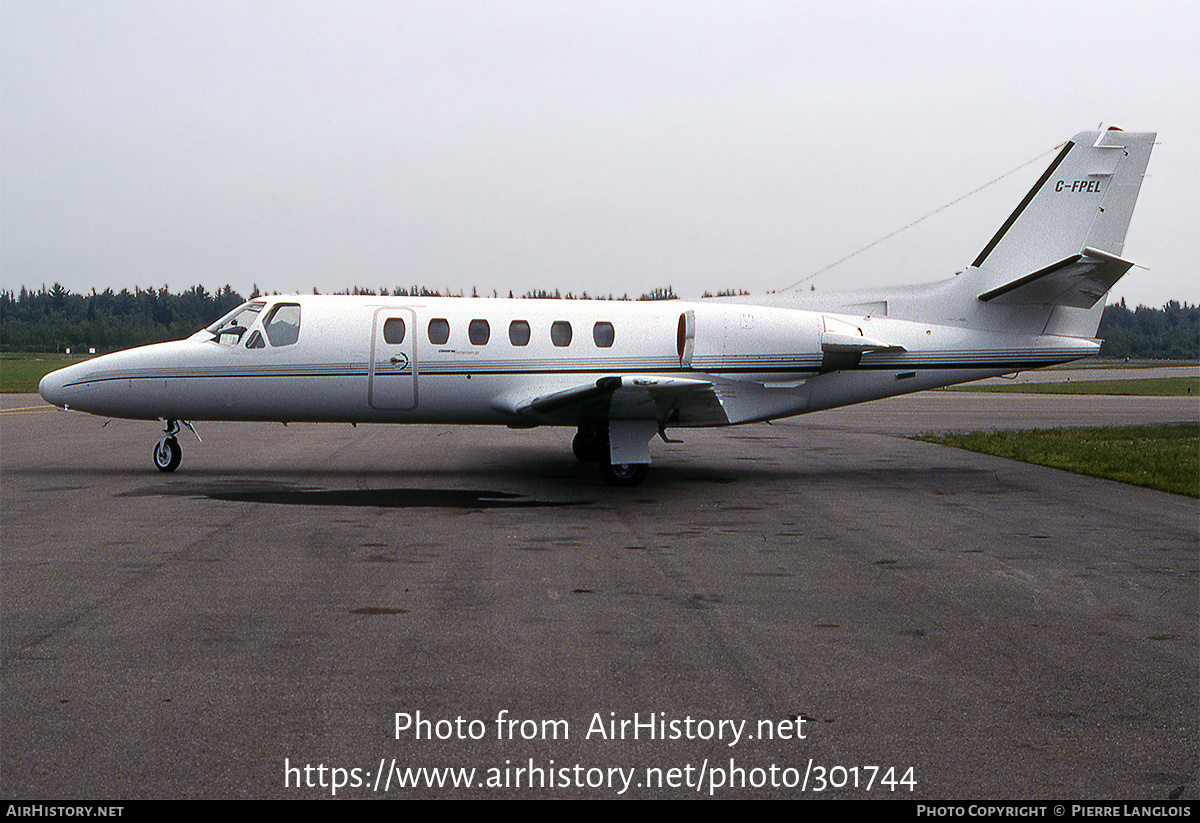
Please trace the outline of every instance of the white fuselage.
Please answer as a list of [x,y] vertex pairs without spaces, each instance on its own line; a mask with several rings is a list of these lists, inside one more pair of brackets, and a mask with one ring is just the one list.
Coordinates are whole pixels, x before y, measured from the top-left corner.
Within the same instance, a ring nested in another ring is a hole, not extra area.
[[[260,299],[236,333],[219,334],[219,323],[186,339],[104,355],[48,375],[39,387],[43,398],[56,405],[104,416],[140,419],[467,423],[512,425],[581,425],[597,414],[586,403],[540,404],[535,401],[620,376],[628,390],[615,394],[603,418],[655,419],[659,427],[723,425],[778,418],[1077,359],[1097,352],[1096,342],[1078,338],[1008,334],[902,320],[720,302],[281,296]],[[639,405],[634,386],[668,384],[677,379],[707,390],[644,398]]]

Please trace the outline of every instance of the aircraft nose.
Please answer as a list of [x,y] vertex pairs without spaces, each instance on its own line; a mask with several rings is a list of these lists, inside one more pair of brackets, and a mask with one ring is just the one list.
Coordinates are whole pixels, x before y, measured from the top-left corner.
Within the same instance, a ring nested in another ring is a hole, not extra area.
[[94,394],[95,387],[87,384],[86,380],[93,370],[92,364],[96,361],[85,361],[52,372],[44,376],[39,383],[38,392],[47,403],[60,407],[80,408],[80,400]]
[[56,406],[64,406],[64,388],[63,369],[59,369],[44,376],[39,383],[38,392],[45,401]]

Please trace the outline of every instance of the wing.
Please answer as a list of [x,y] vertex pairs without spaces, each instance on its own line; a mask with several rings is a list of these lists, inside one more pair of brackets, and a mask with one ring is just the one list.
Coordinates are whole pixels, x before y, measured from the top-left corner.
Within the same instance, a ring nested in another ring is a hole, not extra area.
[[673,423],[724,423],[728,420],[712,383],[704,380],[656,375],[613,375],[567,389],[522,399],[507,405],[512,413],[539,423],[568,425],[575,425],[585,422],[615,419],[630,420],[654,420],[661,426]]

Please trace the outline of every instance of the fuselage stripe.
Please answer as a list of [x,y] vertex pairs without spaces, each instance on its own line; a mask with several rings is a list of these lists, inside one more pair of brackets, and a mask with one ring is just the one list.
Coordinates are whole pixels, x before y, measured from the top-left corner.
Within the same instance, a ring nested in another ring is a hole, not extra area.
[[[365,367],[347,370],[321,370],[317,369],[282,371],[256,370],[206,373],[194,370],[186,373],[161,371],[120,373],[95,376],[65,385],[68,387],[125,380],[202,380],[223,379],[362,378],[371,376]],[[996,369],[1015,371],[1032,369],[1076,358],[1078,354],[1061,353],[1036,358],[1008,359],[982,357],[970,360],[960,360],[925,357],[920,361],[915,360],[870,363],[862,362],[855,368],[838,371],[922,370],[929,371]],[[540,367],[495,369],[458,365],[433,371],[419,369],[416,375],[443,376],[580,375],[627,373],[634,370],[623,364],[614,364],[604,368],[598,367],[552,368]],[[654,368],[656,374],[714,375],[772,374],[789,373],[812,376],[818,373],[817,362],[807,369],[798,368],[796,363],[760,364],[728,364],[718,367],[690,368]],[[412,371],[375,371],[374,377],[413,377]]]

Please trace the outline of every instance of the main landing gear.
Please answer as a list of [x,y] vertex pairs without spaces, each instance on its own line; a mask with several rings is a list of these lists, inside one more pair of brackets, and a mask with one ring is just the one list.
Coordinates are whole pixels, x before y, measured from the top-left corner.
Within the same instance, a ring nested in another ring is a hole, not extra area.
[[[182,450],[176,436],[180,430],[179,422],[171,419],[165,421],[164,435],[156,445],[153,451],[153,461],[156,468],[162,472],[174,472],[180,464],[182,456]],[[200,439],[193,426],[188,421],[182,421],[196,436]]]
[[610,449],[607,431],[596,427],[581,427],[573,438],[572,449],[575,456],[580,462],[601,464],[608,462]]
[[648,476],[649,464],[641,463],[630,463],[626,464],[606,464],[602,466],[602,473],[606,481],[612,485],[620,487],[632,487],[641,483]]
[[[631,487],[639,484],[648,476],[649,462],[613,463],[609,427],[597,426],[581,426],[572,442],[573,453],[580,462],[600,464],[602,475],[609,484],[620,487]],[[646,456],[648,460],[648,448]]]

